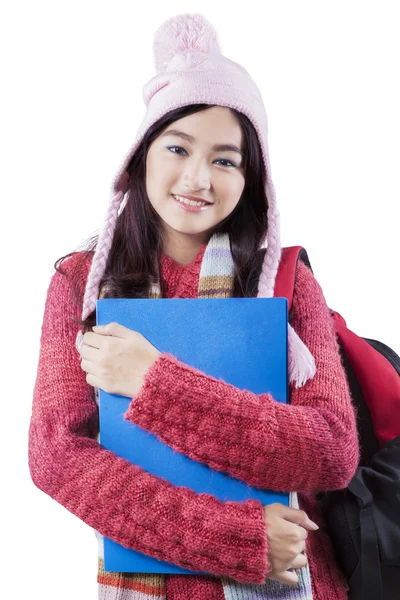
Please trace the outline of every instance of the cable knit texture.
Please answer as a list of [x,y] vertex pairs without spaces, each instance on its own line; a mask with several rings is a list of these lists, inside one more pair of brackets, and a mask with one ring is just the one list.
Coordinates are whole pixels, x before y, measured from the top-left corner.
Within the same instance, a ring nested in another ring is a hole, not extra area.
[[152,366],[137,397],[131,403],[124,417],[152,433],[176,450],[217,470],[223,471],[253,486],[281,491],[317,491],[343,488],[347,486],[358,463],[357,447],[354,443],[355,421],[346,380],[336,375],[342,368],[335,341],[332,322],[318,283],[304,263],[298,264],[297,289],[294,299],[293,327],[298,331],[302,325],[302,338],[316,358],[319,376],[308,381],[303,388],[292,389],[291,404],[277,403],[269,393],[257,395],[208,376],[165,353]]
[[[241,582],[263,583],[267,570],[266,530],[261,502],[252,500],[245,502],[222,502],[208,494],[197,494],[188,488],[174,486],[167,481],[152,475],[102,447],[94,438],[98,430],[98,410],[93,398],[93,389],[86,381],[86,375],[80,366],[80,358],[74,344],[77,329],[68,316],[74,311],[70,286],[65,276],[55,273],[50,283],[43,322],[38,372],[34,391],[33,410],[29,435],[29,463],[32,479],[37,486],[103,535],[125,546],[192,570],[199,570],[231,577]],[[74,268],[74,257],[63,268],[68,272]]]
[[[197,494],[185,487],[176,487],[108,451],[96,441],[98,430],[98,409],[74,344],[78,327],[70,317],[79,317],[79,309],[90,265],[88,260],[79,272],[82,296],[76,304],[68,278],[57,272],[52,277],[48,290],[43,320],[39,359],[29,434],[29,467],[34,484],[100,533],[125,546],[189,569],[207,571],[211,576],[166,576],[166,587],[135,582],[135,575],[111,573],[108,582],[110,588],[129,590],[124,598],[166,597],[173,600],[224,600],[223,585],[231,578],[243,584],[261,584],[268,571],[266,530],[261,503],[252,499],[244,503],[221,502],[209,494]],[[331,320],[321,289],[311,272],[300,262],[295,283],[293,325],[316,359],[317,373],[303,388],[291,389],[291,405],[278,404],[267,394],[256,395],[205,375],[164,353],[149,371],[139,393],[124,416],[157,436],[175,449],[253,485],[288,491],[298,491],[300,506],[321,528],[307,537],[307,549],[315,600],[346,600],[345,584],[334,558],[331,544],[314,496],[315,491],[345,487],[358,465],[358,448],[355,418]],[[160,260],[163,293],[168,297],[195,298],[204,246],[193,261],[184,268],[165,255]],[[67,275],[78,267],[75,255],[62,263]],[[257,598],[257,586],[245,585],[242,598]]]

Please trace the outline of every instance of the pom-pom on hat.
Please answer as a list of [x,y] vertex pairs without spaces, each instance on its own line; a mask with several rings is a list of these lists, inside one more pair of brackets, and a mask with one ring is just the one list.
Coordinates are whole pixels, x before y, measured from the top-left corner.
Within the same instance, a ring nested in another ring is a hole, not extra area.
[[[215,29],[203,15],[195,13],[177,15],[165,21],[155,33],[153,45],[156,75],[145,84],[142,93],[147,110],[138,130],[134,141],[112,183],[110,202],[92,261],[84,294],[82,320],[86,319],[95,309],[99,291],[99,285],[104,274],[118,216],[123,208],[123,200],[128,188],[129,179],[127,168],[146,132],[155,122],[171,110],[192,104],[200,103],[223,106],[235,109],[248,117],[256,131],[262,153],[265,172],[265,191],[268,208],[268,231],[263,245],[267,247],[258,286],[258,297],[273,297],[275,280],[281,255],[281,245],[279,233],[279,214],[277,209],[275,189],[272,181],[268,148],[268,127],[266,111],[259,89],[247,71],[241,65],[223,56]],[[315,364],[312,355],[291,327],[289,327],[289,376],[299,387],[315,374]],[[76,345],[79,350],[83,336],[81,330],[77,336]]]
[[186,14],[173,17],[163,23],[154,36],[153,50],[154,48],[154,63],[157,74],[166,72],[172,60],[175,56],[179,56],[191,54],[203,54],[221,53],[216,31],[206,19],[201,14]]

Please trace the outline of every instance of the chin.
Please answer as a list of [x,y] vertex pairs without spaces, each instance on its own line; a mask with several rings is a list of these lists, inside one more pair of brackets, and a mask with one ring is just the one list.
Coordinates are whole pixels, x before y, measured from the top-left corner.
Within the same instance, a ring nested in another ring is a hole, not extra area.
[[209,230],[211,228],[202,229],[182,228],[178,228],[171,226],[169,227],[175,231],[183,235],[199,235],[206,234]]
[[188,235],[197,235],[204,234],[210,230],[218,224],[208,224],[202,227],[197,226],[188,226],[181,223],[177,223],[170,220],[163,219],[167,226],[178,233]]

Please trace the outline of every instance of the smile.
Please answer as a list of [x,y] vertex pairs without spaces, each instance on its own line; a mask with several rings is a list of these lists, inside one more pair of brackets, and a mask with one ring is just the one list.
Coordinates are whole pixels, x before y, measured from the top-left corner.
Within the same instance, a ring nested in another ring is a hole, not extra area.
[[172,194],[172,196],[179,205],[183,208],[192,212],[198,212],[203,209],[204,209],[208,206],[212,206],[211,205],[210,203],[198,201],[190,200],[186,198]]

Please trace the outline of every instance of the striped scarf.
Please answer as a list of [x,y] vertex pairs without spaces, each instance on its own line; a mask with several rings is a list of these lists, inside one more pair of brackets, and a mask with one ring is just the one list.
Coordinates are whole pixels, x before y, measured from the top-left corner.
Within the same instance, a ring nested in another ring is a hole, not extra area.
[[[167,586],[166,575],[158,574],[104,572],[103,536],[95,531],[99,544],[98,570],[99,600],[165,600],[167,596]],[[202,261],[199,279],[198,292],[198,298],[226,298],[232,296],[234,277],[234,264],[230,248],[229,234],[214,234],[208,243]],[[296,570],[299,579],[297,586],[289,586],[273,580],[267,580],[265,584],[242,584],[224,577],[215,578],[210,586],[222,586],[224,600],[312,600],[312,593],[309,566]],[[162,297],[161,287],[159,281],[151,287],[149,297],[154,299]],[[289,493],[289,505],[294,508],[299,509],[297,493]],[[105,297],[107,290],[103,287],[99,295],[99,299]],[[98,391],[95,387],[95,397],[98,404]],[[209,590],[203,598],[211,597]]]

